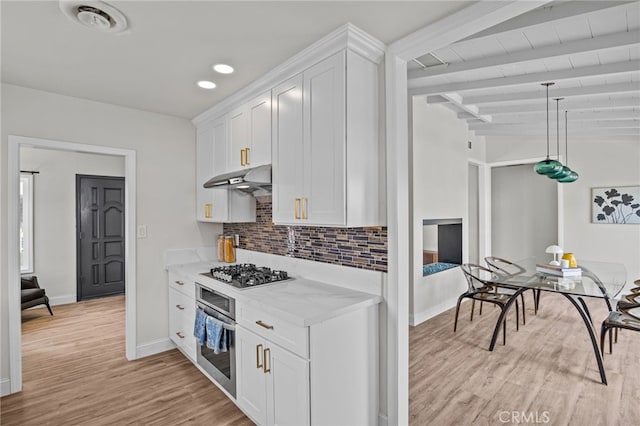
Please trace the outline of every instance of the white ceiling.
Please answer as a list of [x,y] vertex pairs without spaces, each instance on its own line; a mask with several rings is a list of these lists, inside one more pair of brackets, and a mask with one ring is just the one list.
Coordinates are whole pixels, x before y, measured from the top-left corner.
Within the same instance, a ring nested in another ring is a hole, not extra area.
[[[572,135],[606,136],[611,139],[627,139],[640,140],[640,2],[564,1],[554,2],[427,55],[412,63],[408,74],[410,91],[413,95],[427,95],[428,103],[442,103],[458,113],[458,117],[467,121],[470,129],[478,135],[491,136],[538,136],[546,133],[546,100],[543,82],[556,82],[549,88],[552,135],[556,132],[556,110],[567,111]],[[560,128],[564,127],[564,117],[560,114]],[[553,98],[563,98],[557,105]]]
[[[192,118],[238,90],[277,65],[346,22],[350,22],[387,44],[466,6],[468,2],[449,1],[407,2],[279,2],[149,1],[107,1],[126,15],[130,25],[129,34],[115,35],[96,32],[72,22],[61,12],[57,1],[9,1],[1,0],[2,82],[56,93],[188,118]],[[229,63],[237,69],[233,75],[224,76],[215,74],[210,67],[217,62]],[[207,91],[197,88],[195,82],[202,79],[211,79],[219,85],[215,90]]]

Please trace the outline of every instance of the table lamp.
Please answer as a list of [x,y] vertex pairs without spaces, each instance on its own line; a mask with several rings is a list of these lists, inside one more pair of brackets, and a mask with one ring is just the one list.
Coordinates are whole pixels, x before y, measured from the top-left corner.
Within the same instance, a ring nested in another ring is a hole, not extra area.
[[546,248],[546,253],[548,253],[553,254],[554,258],[549,264],[559,266],[560,264],[558,257],[562,255],[563,254],[563,250],[560,246],[556,245],[551,245]]

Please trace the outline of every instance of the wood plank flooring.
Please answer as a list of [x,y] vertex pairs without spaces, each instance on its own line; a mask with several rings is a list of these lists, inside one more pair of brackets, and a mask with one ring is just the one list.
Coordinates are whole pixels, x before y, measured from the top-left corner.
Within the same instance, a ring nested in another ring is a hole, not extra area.
[[[534,316],[531,292],[525,294],[527,304],[527,324],[515,332],[515,313],[510,313],[507,323],[507,345],[503,347],[501,335],[493,353],[488,351],[491,334],[500,310],[485,305],[482,316],[474,315],[473,323],[469,321],[470,302],[462,303],[457,333],[453,333],[454,309],[410,329],[410,402],[410,423],[414,425],[489,425],[512,424],[587,425],[640,425],[640,333],[621,331],[612,353],[605,352],[604,361],[609,386],[601,385],[594,353],[584,323],[571,303],[560,295],[542,293],[539,313]],[[608,312],[602,299],[586,299],[598,331]]]
[[23,392],[1,398],[0,422],[3,426],[18,425],[92,425],[249,425],[253,424],[220,390],[207,379],[178,351],[174,350],[130,362],[125,359],[124,324],[124,296],[119,296],[53,307],[54,317],[50,316],[45,308],[23,311]]

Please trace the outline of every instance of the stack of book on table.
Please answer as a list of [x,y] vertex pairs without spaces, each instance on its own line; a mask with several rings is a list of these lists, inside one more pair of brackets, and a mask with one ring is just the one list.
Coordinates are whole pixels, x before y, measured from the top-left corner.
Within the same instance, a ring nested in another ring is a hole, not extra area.
[[564,268],[560,266],[553,265],[547,264],[536,264],[536,271],[542,273],[555,276],[564,277],[574,277],[581,276],[582,272],[581,268],[577,267],[569,268]]

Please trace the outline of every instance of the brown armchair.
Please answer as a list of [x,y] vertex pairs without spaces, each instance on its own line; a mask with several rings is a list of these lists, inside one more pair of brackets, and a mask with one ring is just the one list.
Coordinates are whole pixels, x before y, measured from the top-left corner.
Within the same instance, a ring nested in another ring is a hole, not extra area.
[[37,277],[37,276],[21,277],[21,308],[22,310],[42,304],[45,304],[50,314],[53,315],[51,308],[49,304],[49,299],[46,295],[44,289],[40,288]]

